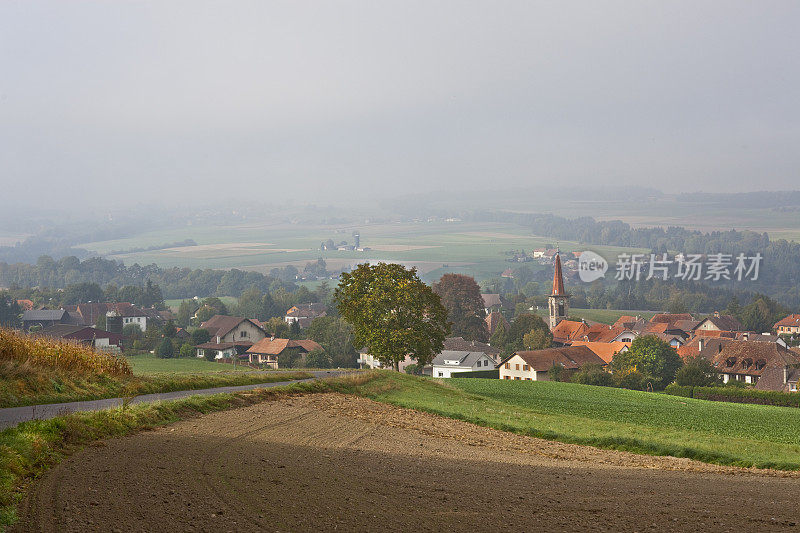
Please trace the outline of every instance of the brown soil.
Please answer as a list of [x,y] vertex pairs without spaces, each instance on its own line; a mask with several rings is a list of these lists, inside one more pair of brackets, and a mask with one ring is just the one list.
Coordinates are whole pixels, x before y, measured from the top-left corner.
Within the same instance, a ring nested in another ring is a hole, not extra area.
[[283,399],[205,416],[125,438],[109,440],[79,452],[49,472],[33,489],[23,506],[16,531],[296,531],[345,530],[466,531],[605,530],[615,531],[678,530],[795,530],[800,517],[800,482],[793,475],[712,466],[687,460],[641,456],[550,442],[506,433],[337,394],[320,394]]

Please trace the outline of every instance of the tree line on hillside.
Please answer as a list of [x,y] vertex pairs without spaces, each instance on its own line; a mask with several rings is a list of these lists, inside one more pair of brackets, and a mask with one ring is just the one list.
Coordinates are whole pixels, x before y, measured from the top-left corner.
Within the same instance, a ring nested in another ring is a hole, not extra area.
[[57,261],[48,256],[41,256],[34,264],[20,263],[10,264],[0,261],[0,286],[15,288],[44,287],[58,289],[81,283],[93,283],[103,287],[113,285],[118,287],[129,286],[143,287],[149,279],[160,287],[165,298],[191,298],[195,296],[226,296],[240,294],[249,287],[254,286],[263,291],[274,290],[281,288],[292,292],[297,286],[288,278],[280,279],[256,272],[237,270],[194,269],[174,267],[162,268],[153,264],[144,266],[136,264],[127,267],[121,262],[94,257],[82,261],[71,255]]

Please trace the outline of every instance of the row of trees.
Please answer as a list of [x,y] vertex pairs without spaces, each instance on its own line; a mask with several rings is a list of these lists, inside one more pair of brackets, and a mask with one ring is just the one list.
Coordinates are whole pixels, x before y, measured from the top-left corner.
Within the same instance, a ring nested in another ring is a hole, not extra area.
[[74,256],[65,257],[57,261],[48,256],[41,256],[35,264],[0,262],[0,286],[16,288],[41,287],[60,289],[81,283],[91,283],[103,287],[110,285],[121,287],[127,286],[144,287],[148,279],[158,285],[166,298],[191,298],[195,296],[223,296],[240,294],[245,290],[254,286],[265,292],[282,288],[290,292],[296,289],[293,279],[279,279],[259,273],[235,269],[227,270],[178,268],[160,268],[154,264],[143,266],[136,264],[127,267],[121,262],[95,257],[80,260]]

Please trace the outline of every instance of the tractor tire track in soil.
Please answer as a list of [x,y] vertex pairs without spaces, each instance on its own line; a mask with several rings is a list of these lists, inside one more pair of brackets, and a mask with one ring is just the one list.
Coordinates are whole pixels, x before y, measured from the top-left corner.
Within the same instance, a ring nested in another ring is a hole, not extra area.
[[284,398],[192,419],[128,437],[108,440],[80,451],[57,466],[34,485],[20,510],[21,519],[11,531],[75,532],[98,531],[314,531],[338,529],[348,531],[395,530],[433,531],[450,530],[485,531],[567,530],[656,531],[713,530],[717,531],[796,530],[800,512],[800,480],[798,474],[719,467],[683,459],[644,456],[559,443],[511,434],[340,394],[316,394]]

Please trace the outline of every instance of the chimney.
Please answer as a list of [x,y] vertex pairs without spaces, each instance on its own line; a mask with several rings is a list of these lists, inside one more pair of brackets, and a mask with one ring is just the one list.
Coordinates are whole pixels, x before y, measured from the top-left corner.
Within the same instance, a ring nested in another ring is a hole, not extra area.
[[714,311],[714,317],[719,319],[720,315],[719,311]]
[[744,332],[742,335],[743,340],[748,341],[749,339],[749,332]]
[[698,350],[702,352],[705,346],[705,342],[703,338],[700,338],[698,341]]
[[783,382],[784,384],[788,382],[788,377],[789,371],[788,366],[784,366],[783,371]]

